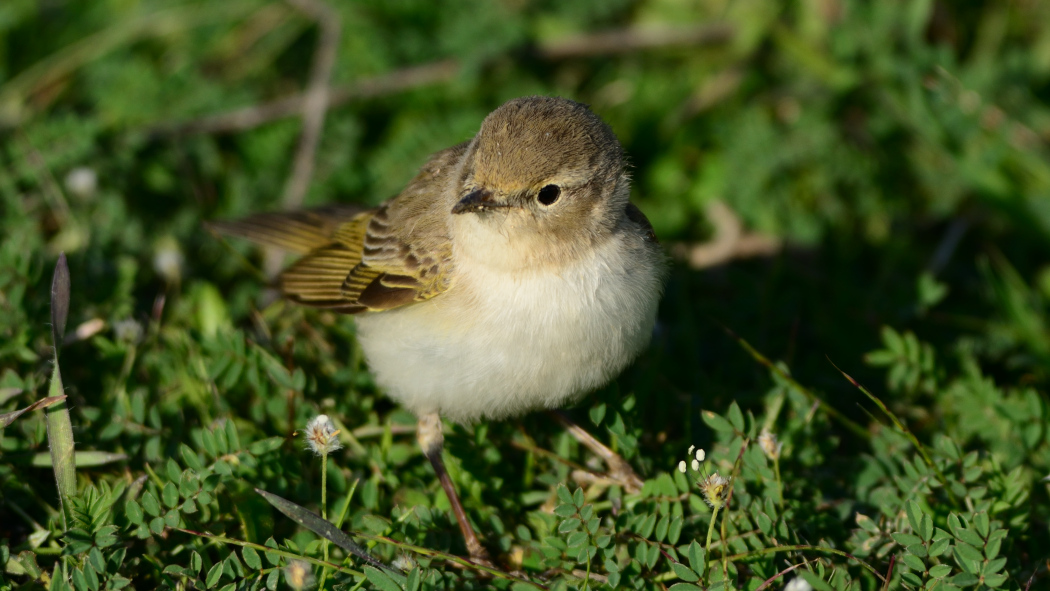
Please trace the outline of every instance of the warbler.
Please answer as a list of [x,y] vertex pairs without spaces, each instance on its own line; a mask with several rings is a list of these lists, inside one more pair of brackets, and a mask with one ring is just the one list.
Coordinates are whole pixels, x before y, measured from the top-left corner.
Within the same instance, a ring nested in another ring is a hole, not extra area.
[[399,195],[372,210],[358,211],[338,206],[305,212],[260,214],[240,221],[214,223],[215,230],[304,254],[277,278],[276,285],[287,299],[300,304],[355,315],[358,340],[376,381],[389,396],[420,417],[420,441],[440,476],[441,429],[438,415],[463,423],[515,416],[534,409],[563,407],[614,378],[649,344],[667,266],[648,219],[629,201],[630,183],[622,147],[611,129],[584,104],[561,98],[534,96],[510,100],[486,117],[474,139],[435,153]]

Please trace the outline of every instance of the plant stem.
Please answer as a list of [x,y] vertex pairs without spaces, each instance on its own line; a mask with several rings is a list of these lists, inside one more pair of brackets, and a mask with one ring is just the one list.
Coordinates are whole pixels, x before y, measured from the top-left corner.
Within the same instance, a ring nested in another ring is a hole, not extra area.
[[779,464],[779,457],[775,457],[773,460],[778,494],[778,503],[781,514],[783,514],[784,508],[784,504],[783,489]]
[[[711,540],[719,509],[718,507],[713,507],[712,514],[707,534],[704,548],[708,556],[710,556]],[[708,581],[710,569],[705,569],[704,576],[705,587]]]
[[[321,515],[322,519],[327,520],[327,501],[326,497],[327,471],[327,459],[328,453],[322,454],[322,462]],[[329,559],[329,543],[327,539],[323,539],[322,543],[323,553],[323,559],[326,564]],[[318,588],[323,590],[328,573],[327,567],[322,567],[322,573]]]

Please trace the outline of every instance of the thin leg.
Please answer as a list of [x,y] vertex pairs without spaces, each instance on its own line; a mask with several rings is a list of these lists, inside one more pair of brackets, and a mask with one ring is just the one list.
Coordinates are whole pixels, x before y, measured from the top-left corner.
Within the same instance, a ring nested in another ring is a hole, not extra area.
[[490,558],[486,550],[479,541],[466,515],[455,488],[445,468],[442,458],[443,442],[442,424],[438,413],[431,413],[421,417],[418,422],[417,429],[417,438],[424,454],[431,463],[443,489],[449,501],[465,541],[471,559],[482,564],[491,565]]
[[636,492],[640,490],[643,484],[642,480],[636,475],[632,467],[618,454],[603,444],[572,420],[564,413],[560,411],[549,411],[552,416],[561,423],[574,438],[605,462],[609,470],[608,474],[609,478],[618,482],[629,492]]

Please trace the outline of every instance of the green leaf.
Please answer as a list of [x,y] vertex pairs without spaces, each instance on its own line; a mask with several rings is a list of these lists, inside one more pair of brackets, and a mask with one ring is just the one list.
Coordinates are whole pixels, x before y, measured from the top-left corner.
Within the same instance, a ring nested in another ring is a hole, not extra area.
[[144,516],[142,508],[138,502],[131,498],[125,505],[125,515],[128,519],[130,523],[137,525],[142,525],[144,518]]
[[206,588],[214,588],[218,583],[223,573],[223,564],[220,562],[213,565],[208,571],[205,582]]
[[1002,538],[993,536],[989,538],[984,550],[985,557],[990,560],[996,558],[999,553],[1002,541]]
[[677,577],[687,582],[694,582],[698,581],[700,577],[685,565],[677,562],[671,562],[672,569]]
[[161,514],[161,507],[157,499],[151,492],[147,491],[142,496],[142,508],[150,515],[156,517]]
[[998,587],[1005,583],[1008,577],[1006,574],[990,574],[984,576],[984,584],[988,586],[993,588]]
[[942,555],[949,548],[951,541],[951,537],[946,537],[932,542],[928,548],[929,555],[934,557]]
[[641,522],[638,527],[637,532],[642,538],[649,538],[651,535],[655,526],[657,518],[655,514],[648,514]]
[[705,591],[700,587],[690,583],[676,583],[670,587],[668,591]]
[[588,541],[588,534],[585,532],[574,532],[569,535],[566,540],[566,543],[569,548],[573,548],[581,546]]
[[733,433],[735,432],[732,424],[724,418],[710,411],[702,411],[701,415],[704,422],[710,427],[716,431],[722,432]]
[[180,455],[187,467],[199,473],[203,471],[204,469],[203,465],[197,453],[192,450],[189,446],[182,442],[179,447]]
[[606,403],[599,403],[591,408],[589,414],[591,420],[593,424],[597,426],[600,425],[606,413]]
[[737,432],[742,433],[745,431],[745,424],[743,415],[738,404],[734,401],[730,405],[728,413],[728,420]]
[[577,487],[573,494],[573,504],[577,507],[583,507],[585,501],[585,497],[582,488]]
[[914,500],[908,500],[905,505],[906,512],[909,523],[913,531],[918,532],[920,528],[919,527],[923,513],[920,506]]
[[254,548],[248,547],[244,547],[242,550],[242,557],[245,563],[248,567],[256,570],[260,570],[263,568],[262,561],[258,553]]
[[703,548],[694,540],[689,546],[686,553],[691,569],[700,576],[702,576],[706,567],[706,550]]
[[563,517],[569,517],[574,515],[578,512],[575,506],[571,504],[562,504],[557,506],[554,510],[554,514]]
[[74,569],[72,573],[72,581],[74,588],[78,591],[87,591],[88,588],[86,579],[82,571],[78,569]]
[[[278,566],[281,561],[281,556],[273,552],[266,551],[265,554],[266,559],[269,564],[273,566]],[[275,541],[271,536],[264,544],[267,547],[275,549],[278,549],[278,546]]]
[[960,587],[967,587],[974,586],[979,583],[979,579],[977,575],[967,572],[963,573],[960,573],[952,577],[949,581],[954,585]]
[[926,571],[925,563],[918,557],[912,554],[905,553],[900,556],[903,563],[913,570],[921,573]]
[[920,519],[919,527],[917,530],[918,535],[926,542],[929,542],[932,538],[934,529],[931,517],[924,513]]
[[673,545],[676,545],[680,538],[680,537],[684,523],[684,519],[681,515],[677,515],[672,520],[668,529],[667,542]]
[[66,552],[70,554],[80,554],[88,551],[93,546],[93,537],[85,530],[81,528],[72,528],[65,533],[64,540],[66,544]]
[[949,575],[951,571],[951,566],[942,564],[934,566],[929,569],[929,576],[936,579],[943,578],[948,575]]
[[254,442],[248,446],[248,451],[252,454],[258,456],[280,449],[283,445],[285,441],[285,438],[279,437],[273,437]]
[[954,551],[956,562],[966,571],[972,573],[979,573],[979,566],[983,561],[983,557],[982,553],[972,546],[965,543],[961,542],[954,545]]
[[560,525],[558,529],[559,533],[566,533],[571,532],[579,528],[581,524],[581,520],[575,517],[564,520]]
[[754,516],[757,525],[760,531],[767,536],[771,534],[773,527],[773,522],[768,515],[763,512],[758,512],[752,516]]
[[869,517],[858,512],[855,517],[855,523],[864,530],[870,533],[881,533],[876,523]]
[[180,515],[177,509],[171,509],[164,515],[163,520],[168,527],[175,528],[179,526],[180,519]]
[[983,547],[985,543],[984,539],[977,534],[974,530],[960,528],[955,532],[958,539],[966,543],[975,547]]
[[922,539],[914,535],[902,533],[892,533],[891,536],[896,542],[902,546],[921,545],[922,543]]
[[165,484],[162,490],[162,498],[164,505],[169,508],[173,508],[177,506],[179,502],[179,495],[177,487],[170,481]]
[[665,515],[657,522],[654,533],[655,535],[655,540],[660,542],[665,541],[670,521],[669,515]]
[[[106,548],[112,546],[118,542],[119,538],[115,535],[119,528],[117,525],[107,525],[98,529],[95,534],[95,545],[99,548]],[[105,570],[104,566],[98,570],[104,572]]]
[[573,500],[573,496],[563,484],[559,484],[556,490],[557,495],[562,504],[572,505],[575,509],[575,504]]
[[654,568],[660,556],[660,549],[658,545],[653,544],[648,547],[646,563],[646,567],[650,570]]
[[365,565],[364,572],[368,581],[382,591],[403,591],[402,587],[385,573],[370,565]]
[[977,532],[981,537],[982,539],[986,539],[989,534],[989,518],[987,513],[982,511],[974,515],[973,520],[973,524]]

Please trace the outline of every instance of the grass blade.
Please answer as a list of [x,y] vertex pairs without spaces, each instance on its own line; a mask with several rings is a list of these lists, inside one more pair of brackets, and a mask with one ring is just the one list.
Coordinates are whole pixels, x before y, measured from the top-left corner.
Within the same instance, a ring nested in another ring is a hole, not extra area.
[[62,401],[66,398],[65,395],[57,397],[49,397],[38,400],[24,408],[7,413],[0,414],[0,429],[6,427],[15,421],[18,417],[27,412],[40,408],[45,408]]
[[[73,435],[68,407],[64,400],[49,407],[46,412],[47,431],[52,462],[61,503],[65,507],[65,498],[76,495],[76,472]],[[59,258],[54,272],[51,293],[51,308],[52,334],[55,353],[49,391],[49,398],[65,398],[59,364],[59,351],[68,315],[70,292],[70,279],[66,258],[63,252]]]
[[958,506],[958,501],[953,493],[945,476],[933,460],[926,449],[915,436],[885,404],[851,376],[838,367],[829,358],[828,361],[853,385],[857,388],[879,407],[882,412],[888,417],[897,429],[901,433],[910,441],[920,455],[926,465],[936,474],[944,489],[954,504]]
[[751,346],[748,342],[724,325],[718,323],[729,336],[738,342],[755,360],[775,373],[816,404],[833,418],[857,436],[865,440],[870,440],[870,433],[860,425],[847,417],[824,401],[811,391],[804,387],[788,374]]
[[349,552],[357,556],[369,564],[386,572],[402,575],[398,570],[387,566],[373,557],[362,547],[354,542],[343,532],[331,523],[303,507],[274,494],[255,488],[256,492],[282,513],[294,521]]

